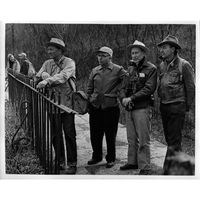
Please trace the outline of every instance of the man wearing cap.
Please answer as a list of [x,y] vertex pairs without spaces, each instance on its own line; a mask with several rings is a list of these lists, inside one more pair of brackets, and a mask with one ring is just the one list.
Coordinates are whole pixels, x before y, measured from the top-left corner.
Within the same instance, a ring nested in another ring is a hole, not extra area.
[[118,127],[118,123],[120,112],[117,99],[120,84],[122,80],[127,73],[122,67],[112,63],[112,59],[113,51],[108,47],[103,46],[97,52],[97,58],[100,66],[94,67],[92,71],[89,78],[87,91],[88,97],[90,104],[89,118],[90,128],[90,136],[92,148],[93,150],[92,159],[88,161],[88,165],[92,165],[97,163],[102,160],[102,144],[104,133],[106,140],[107,148],[107,152],[106,159],[107,163],[106,167],[109,168],[113,166],[116,158],[115,145],[116,136]]
[[160,65],[160,69],[158,91],[158,95],[160,98],[160,108],[165,138],[168,146],[166,157],[170,154],[170,150],[177,151],[181,151],[181,142],[182,136],[181,131],[183,127],[186,111],[189,111],[192,103],[195,96],[194,73],[191,64],[186,60],[179,57],[178,52],[181,48],[178,39],[174,36],[168,35],[162,42],[158,44],[160,51],[162,61]]
[[35,74],[35,70],[32,63],[30,61],[27,57],[26,53],[21,53],[19,54],[18,55],[19,59],[21,68],[20,69],[20,73],[25,75],[29,77],[33,77]]
[[[62,104],[68,107],[72,107],[72,99],[71,101],[72,93],[72,89],[69,84],[69,78],[76,79],[75,72],[75,62],[70,58],[64,56],[63,54],[65,50],[65,45],[63,41],[57,38],[52,38],[48,44],[47,42],[47,52],[49,55],[50,59],[44,62],[44,63],[39,71],[35,76],[39,78],[44,80],[37,85],[38,88],[44,88],[48,84],[49,86],[54,88],[56,94],[60,93],[61,97],[61,104]],[[68,168],[64,170],[66,174],[75,174],[77,169],[76,164],[77,166],[77,153],[76,134],[74,118],[74,114],[63,112],[65,113],[61,113],[61,123],[64,131],[66,147],[67,151],[67,162]],[[63,141],[61,138],[60,155],[61,164],[64,164],[65,157]],[[55,135],[53,137],[53,143],[55,150],[58,148],[56,144]],[[56,134],[55,126],[54,131]]]
[[154,92],[156,88],[157,78],[157,68],[151,63],[146,60],[146,54],[148,50],[146,46],[141,42],[136,40],[133,44],[129,45],[128,48],[130,52],[132,60],[130,65],[128,68],[129,77],[127,79],[124,83],[121,90],[120,96],[122,104],[125,108],[126,112],[126,122],[128,145],[128,160],[126,164],[120,167],[120,170],[140,169],[140,175],[146,175],[150,174],[150,135],[149,112],[149,108],[151,100],[151,96]]

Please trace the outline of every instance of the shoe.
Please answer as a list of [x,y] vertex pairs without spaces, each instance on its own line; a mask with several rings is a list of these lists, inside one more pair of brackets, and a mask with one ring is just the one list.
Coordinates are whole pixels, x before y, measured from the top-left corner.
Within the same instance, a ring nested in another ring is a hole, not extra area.
[[59,170],[65,170],[66,169],[66,165],[65,160],[61,158],[60,161]]
[[89,165],[93,165],[98,163],[102,161],[103,160],[98,160],[92,159],[90,160],[89,160],[87,164]]
[[106,167],[106,168],[110,168],[114,166],[115,164],[115,162],[107,162]]
[[152,173],[153,172],[149,169],[141,169],[139,173],[139,175],[151,175]]
[[66,165],[65,162],[61,162],[59,166],[59,170],[65,170],[66,169]]
[[138,169],[138,165],[128,164],[128,163],[120,167],[120,170],[127,170],[134,169]]
[[59,168],[59,170],[65,170],[66,169],[65,165],[60,165]]
[[76,166],[69,166],[67,169],[66,168],[64,173],[66,174],[70,174],[68,175],[72,174],[76,174],[77,168]]

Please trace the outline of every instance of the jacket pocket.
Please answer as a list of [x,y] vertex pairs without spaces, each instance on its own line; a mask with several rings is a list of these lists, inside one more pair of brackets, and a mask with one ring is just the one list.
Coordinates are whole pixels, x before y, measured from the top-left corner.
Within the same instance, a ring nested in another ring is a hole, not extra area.
[[179,81],[179,73],[177,72],[170,72],[168,78],[169,84],[172,84],[180,82]]

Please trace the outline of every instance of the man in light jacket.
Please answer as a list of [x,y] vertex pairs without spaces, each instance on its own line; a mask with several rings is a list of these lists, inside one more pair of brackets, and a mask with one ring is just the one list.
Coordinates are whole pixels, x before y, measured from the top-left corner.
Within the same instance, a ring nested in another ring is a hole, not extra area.
[[[72,89],[70,86],[68,81],[70,78],[75,79],[75,62],[70,58],[64,56],[63,54],[65,50],[65,45],[63,41],[57,38],[52,38],[47,45],[47,51],[49,55],[50,59],[44,62],[43,66],[35,76],[44,80],[37,85],[38,88],[44,88],[48,84],[50,87],[53,86],[56,93],[60,93],[61,97],[61,104],[66,106],[72,108]],[[66,174],[75,174],[77,169],[77,153],[76,134],[74,118],[74,114],[65,112],[61,114],[61,123],[64,131],[66,147],[67,151],[67,162],[68,168],[64,170]],[[61,138],[61,161],[65,162],[64,161],[65,157],[63,142]],[[53,139],[53,144],[55,149],[58,148],[56,144],[55,135]],[[53,119],[51,123],[54,123]],[[55,133],[56,131],[54,126]]]

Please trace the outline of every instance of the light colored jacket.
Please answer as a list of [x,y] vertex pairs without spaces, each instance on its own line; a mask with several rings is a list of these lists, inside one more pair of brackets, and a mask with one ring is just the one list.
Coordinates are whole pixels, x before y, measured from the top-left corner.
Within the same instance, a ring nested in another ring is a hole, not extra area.
[[70,58],[64,56],[63,55],[57,63],[52,59],[45,61],[38,73],[37,72],[36,77],[40,78],[44,77],[41,75],[44,73],[48,73],[49,75],[49,77],[45,79],[51,87],[50,91],[51,93],[54,89],[57,96],[59,92],[61,96],[61,104],[62,104],[68,107],[72,108],[72,90],[68,82],[68,79],[72,77],[75,78],[75,62]]

